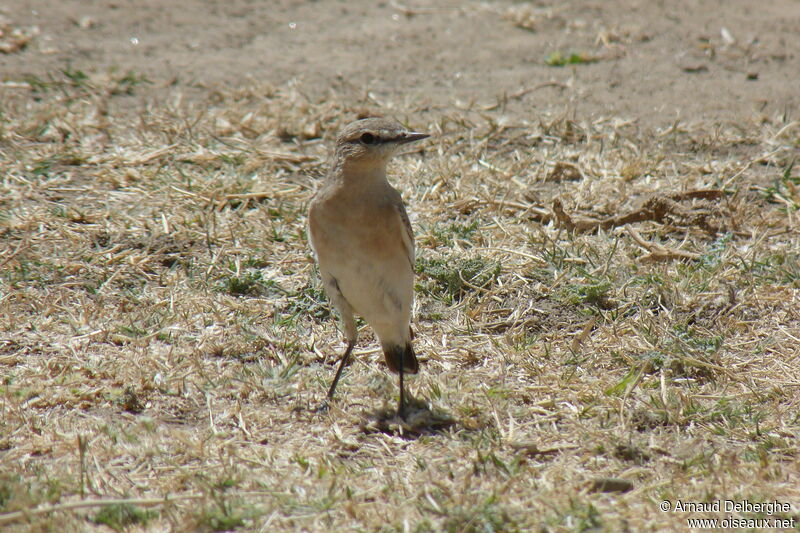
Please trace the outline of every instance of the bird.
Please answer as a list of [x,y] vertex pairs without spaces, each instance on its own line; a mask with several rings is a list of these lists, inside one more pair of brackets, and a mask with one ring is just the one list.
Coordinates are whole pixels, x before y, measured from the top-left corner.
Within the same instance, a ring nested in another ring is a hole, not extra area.
[[372,117],[354,121],[342,129],[336,139],[329,171],[310,203],[308,217],[309,241],[314,252],[325,291],[331,304],[338,312],[347,344],[327,395],[323,408],[332,400],[343,369],[357,341],[355,314],[360,315],[374,331],[380,342],[388,369],[399,374],[400,395],[397,414],[404,420],[406,415],[404,374],[418,374],[419,366],[412,344],[411,318],[415,257],[414,235],[401,195],[387,180],[386,169],[389,161],[402,145],[428,138],[428,134],[411,131],[392,119]]

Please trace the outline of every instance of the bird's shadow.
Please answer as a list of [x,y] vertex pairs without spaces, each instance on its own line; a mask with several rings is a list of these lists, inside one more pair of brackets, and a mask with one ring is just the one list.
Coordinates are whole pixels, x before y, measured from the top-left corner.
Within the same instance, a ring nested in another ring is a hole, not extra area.
[[377,410],[362,412],[363,420],[360,425],[363,432],[368,433],[382,433],[401,437],[410,440],[426,435],[438,434],[449,429],[457,424],[457,420],[448,413],[439,409],[431,409],[428,403],[423,400],[414,398],[409,395],[406,400],[405,419],[399,416],[396,408],[384,407]]

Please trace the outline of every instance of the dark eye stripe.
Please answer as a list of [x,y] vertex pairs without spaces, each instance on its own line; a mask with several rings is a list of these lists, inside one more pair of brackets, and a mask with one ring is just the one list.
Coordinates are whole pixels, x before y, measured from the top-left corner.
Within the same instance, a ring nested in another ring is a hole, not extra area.
[[380,135],[370,132],[364,132],[358,136],[350,138],[347,142],[354,144],[362,144],[370,146],[394,142],[398,140],[398,138]]

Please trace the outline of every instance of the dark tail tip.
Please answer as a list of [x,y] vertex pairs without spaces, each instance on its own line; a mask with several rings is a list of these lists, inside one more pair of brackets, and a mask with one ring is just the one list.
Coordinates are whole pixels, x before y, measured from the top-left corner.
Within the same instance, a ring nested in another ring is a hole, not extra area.
[[387,365],[392,372],[398,373],[402,363],[404,373],[415,374],[419,372],[419,367],[417,358],[410,342],[404,346],[396,345],[383,347],[385,358]]

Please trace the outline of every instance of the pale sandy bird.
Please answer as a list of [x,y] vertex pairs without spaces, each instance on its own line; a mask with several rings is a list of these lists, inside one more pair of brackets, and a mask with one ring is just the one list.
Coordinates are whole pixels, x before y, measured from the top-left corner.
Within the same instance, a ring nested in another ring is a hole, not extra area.
[[418,362],[412,347],[410,321],[413,299],[414,255],[414,239],[410,223],[400,193],[387,182],[386,165],[401,145],[426,138],[427,134],[411,132],[395,121],[379,118],[368,118],[353,122],[344,128],[336,140],[335,152],[329,174],[311,202],[309,213],[309,237],[318,261],[320,273],[329,299],[340,314],[347,345],[328,393],[328,400],[332,399],[341,374],[357,340],[355,313],[363,317],[375,332],[381,343],[387,365],[391,371],[399,373],[400,396],[398,414],[405,418],[404,373],[418,373]]

